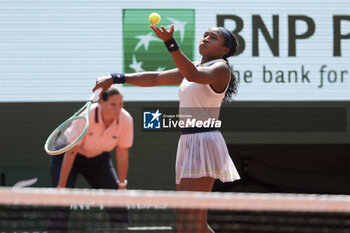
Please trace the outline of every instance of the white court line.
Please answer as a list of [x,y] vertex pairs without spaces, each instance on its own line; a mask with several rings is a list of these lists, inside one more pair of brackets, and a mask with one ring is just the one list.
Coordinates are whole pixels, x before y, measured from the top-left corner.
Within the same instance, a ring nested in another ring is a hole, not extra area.
[[172,227],[168,226],[137,226],[139,227],[135,227],[119,228],[96,228],[88,229],[88,231],[119,231],[119,230],[123,231],[127,230],[128,231],[161,231],[168,230],[172,231],[173,229]]

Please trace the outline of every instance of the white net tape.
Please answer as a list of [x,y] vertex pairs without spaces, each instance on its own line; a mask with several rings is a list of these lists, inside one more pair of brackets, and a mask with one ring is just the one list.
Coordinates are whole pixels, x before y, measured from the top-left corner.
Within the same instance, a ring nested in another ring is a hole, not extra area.
[[157,208],[173,208],[229,210],[281,211],[316,212],[337,212],[350,213],[350,196],[344,195],[327,195],[305,194],[269,194],[247,193],[217,193],[161,191],[129,190],[104,190],[82,189],[31,188],[25,188],[21,189],[11,188],[0,188],[0,205],[19,205],[42,206],[64,206],[81,205],[95,207],[122,207],[129,206],[134,207],[141,206],[145,206]]

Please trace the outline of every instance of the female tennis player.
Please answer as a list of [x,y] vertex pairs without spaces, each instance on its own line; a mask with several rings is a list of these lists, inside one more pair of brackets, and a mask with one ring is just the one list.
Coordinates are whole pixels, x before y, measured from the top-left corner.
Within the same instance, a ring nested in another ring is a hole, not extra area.
[[[177,68],[160,72],[147,72],[128,74],[116,73],[98,78],[94,90],[101,88],[105,90],[114,83],[126,83],[138,86],[180,85],[179,92],[180,105],[179,112],[189,108],[198,110],[193,110],[194,115],[200,116],[200,119],[218,119],[220,111],[200,111],[206,109],[220,109],[223,100],[228,101],[237,90],[237,82],[228,63],[227,58],[235,54],[238,47],[237,39],[230,31],[221,27],[210,28],[204,34],[199,46],[199,52],[202,57],[201,62],[191,62],[181,50],[173,37],[174,25],[168,30],[161,26],[160,28],[150,25],[159,38],[164,41],[165,45],[172,56]],[[178,144],[176,163],[176,175],[177,191],[196,191],[211,192],[215,179],[219,179],[224,182],[231,182],[240,178],[228,152],[226,144],[222,135],[217,128],[183,128]],[[176,210],[178,232],[214,232],[207,223],[207,210]],[[193,220],[188,216],[193,215]]]

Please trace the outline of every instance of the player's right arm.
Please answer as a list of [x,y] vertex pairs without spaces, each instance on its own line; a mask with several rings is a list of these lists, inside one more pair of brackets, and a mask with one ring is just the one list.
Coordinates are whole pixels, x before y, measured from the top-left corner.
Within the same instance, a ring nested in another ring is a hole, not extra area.
[[60,173],[58,185],[57,187],[60,188],[65,188],[67,183],[68,178],[74,162],[79,146],[77,146],[68,151],[64,154],[64,158],[62,163]]
[[[126,83],[136,86],[144,87],[148,87],[166,85],[180,85],[184,77],[183,77],[178,68],[160,72],[145,72],[137,73],[125,74],[126,78]],[[109,88],[113,83],[113,79],[111,75],[103,76],[98,78],[95,86],[93,90],[94,91],[99,88],[103,88],[103,92]]]

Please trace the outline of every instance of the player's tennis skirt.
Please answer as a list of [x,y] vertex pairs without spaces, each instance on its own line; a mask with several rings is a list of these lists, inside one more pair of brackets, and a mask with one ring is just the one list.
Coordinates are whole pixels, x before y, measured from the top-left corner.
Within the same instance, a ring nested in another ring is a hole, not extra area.
[[178,145],[176,161],[176,183],[179,184],[182,178],[189,178],[212,177],[220,180],[223,182],[231,182],[240,179],[240,177],[234,164],[230,156],[224,139],[220,131],[212,131],[208,132],[205,132],[189,134],[181,134]]

